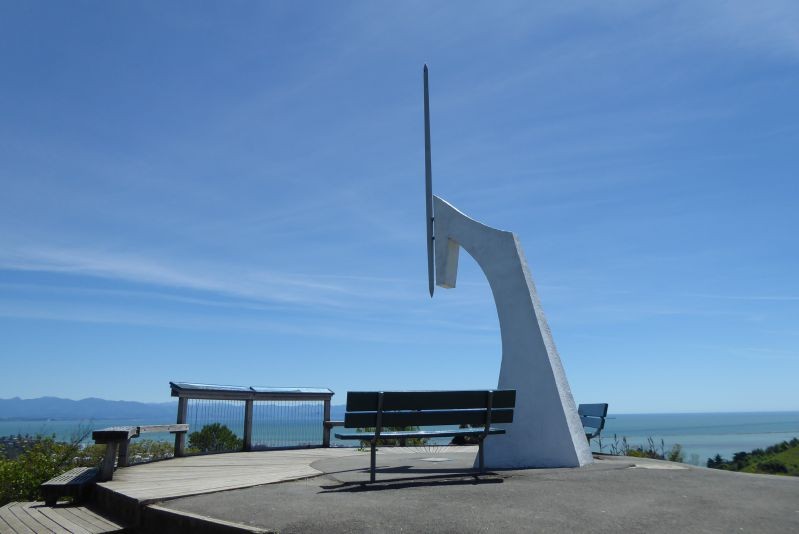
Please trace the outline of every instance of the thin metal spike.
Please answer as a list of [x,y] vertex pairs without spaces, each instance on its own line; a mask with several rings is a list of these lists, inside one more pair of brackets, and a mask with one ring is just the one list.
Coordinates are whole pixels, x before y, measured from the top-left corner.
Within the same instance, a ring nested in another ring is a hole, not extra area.
[[434,229],[432,189],[432,175],[431,152],[429,102],[428,77],[428,68],[425,63],[423,71],[424,83],[424,117],[425,139],[425,183],[426,205],[426,234],[427,248],[428,270],[429,292],[432,298],[434,291],[434,249],[433,245],[434,235]]

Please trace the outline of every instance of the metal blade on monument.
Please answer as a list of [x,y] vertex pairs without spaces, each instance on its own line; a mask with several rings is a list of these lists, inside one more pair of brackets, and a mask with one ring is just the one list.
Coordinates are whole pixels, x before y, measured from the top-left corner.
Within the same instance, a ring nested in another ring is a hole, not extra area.
[[427,248],[428,270],[429,292],[432,298],[434,291],[434,250],[433,246],[434,234],[434,229],[433,225],[434,221],[433,209],[432,188],[431,147],[430,130],[429,98],[428,81],[428,68],[425,63],[423,71],[424,83],[424,117],[425,139],[425,183],[426,205],[426,234]]

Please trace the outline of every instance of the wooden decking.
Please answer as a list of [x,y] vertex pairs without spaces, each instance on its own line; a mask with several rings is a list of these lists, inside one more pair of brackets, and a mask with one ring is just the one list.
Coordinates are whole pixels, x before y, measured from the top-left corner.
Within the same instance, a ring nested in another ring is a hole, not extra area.
[[[310,465],[318,460],[368,454],[351,448],[321,448],[277,451],[243,452],[177,458],[117,469],[111,481],[98,483],[94,491],[93,504],[97,510],[112,510],[115,517],[123,518],[127,525],[138,526],[146,519],[149,505],[169,499],[287,481],[315,476],[322,473]],[[69,532],[81,533],[114,532],[122,530],[123,526],[99,515],[86,507],[68,506],[47,507],[42,503],[12,503],[0,509],[0,534],[12,533]]]
[[114,522],[96,513],[84,506],[69,506],[65,505],[53,507],[45,506],[43,502],[14,502],[0,508],[0,533],[9,534],[71,533],[82,534],[116,532],[124,530],[125,526]]
[[137,501],[143,504],[174,498],[298,479],[319,475],[319,471],[311,467],[311,463],[324,458],[341,457],[364,453],[351,448],[321,448],[278,451],[242,452],[177,458],[119,469],[114,473],[114,480],[97,484],[104,491],[110,491]]

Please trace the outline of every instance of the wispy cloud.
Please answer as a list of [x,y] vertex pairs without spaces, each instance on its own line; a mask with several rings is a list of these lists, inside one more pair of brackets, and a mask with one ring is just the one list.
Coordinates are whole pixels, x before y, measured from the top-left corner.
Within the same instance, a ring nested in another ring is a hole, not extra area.
[[694,297],[707,299],[722,300],[751,301],[770,301],[777,302],[781,301],[788,302],[799,302],[799,296],[791,295],[729,295],[715,294],[689,293],[685,295],[689,297]]
[[136,283],[203,291],[261,302],[279,302],[292,304],[334,307],[345,307],[349,305],[348,298],[361,294],[355,277],[346,284],[329,276],[319,276],[281,273],[229,264],[192,261],[177,263],[132,254],[104,252],[85,249],[45,248],[29,248],[15,253],[7,253],[0,257],[0,268],[9,270],[63,273],[119,280]]

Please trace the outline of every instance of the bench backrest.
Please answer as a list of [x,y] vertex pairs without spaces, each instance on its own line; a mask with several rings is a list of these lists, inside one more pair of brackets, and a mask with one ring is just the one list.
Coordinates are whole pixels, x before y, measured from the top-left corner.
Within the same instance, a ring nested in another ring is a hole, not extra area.
[[597,436],[604,427],[605,419],[607,415],[608,403],[600,403],[598,404],[579,404],[578,410],[583,426],[587,434],[593,437]]
[[481,426],[492,423],[512,423],[516,390],[470,391],[420,391],[348,392],[344,424],[346,428],[430,426],[467,424]]

